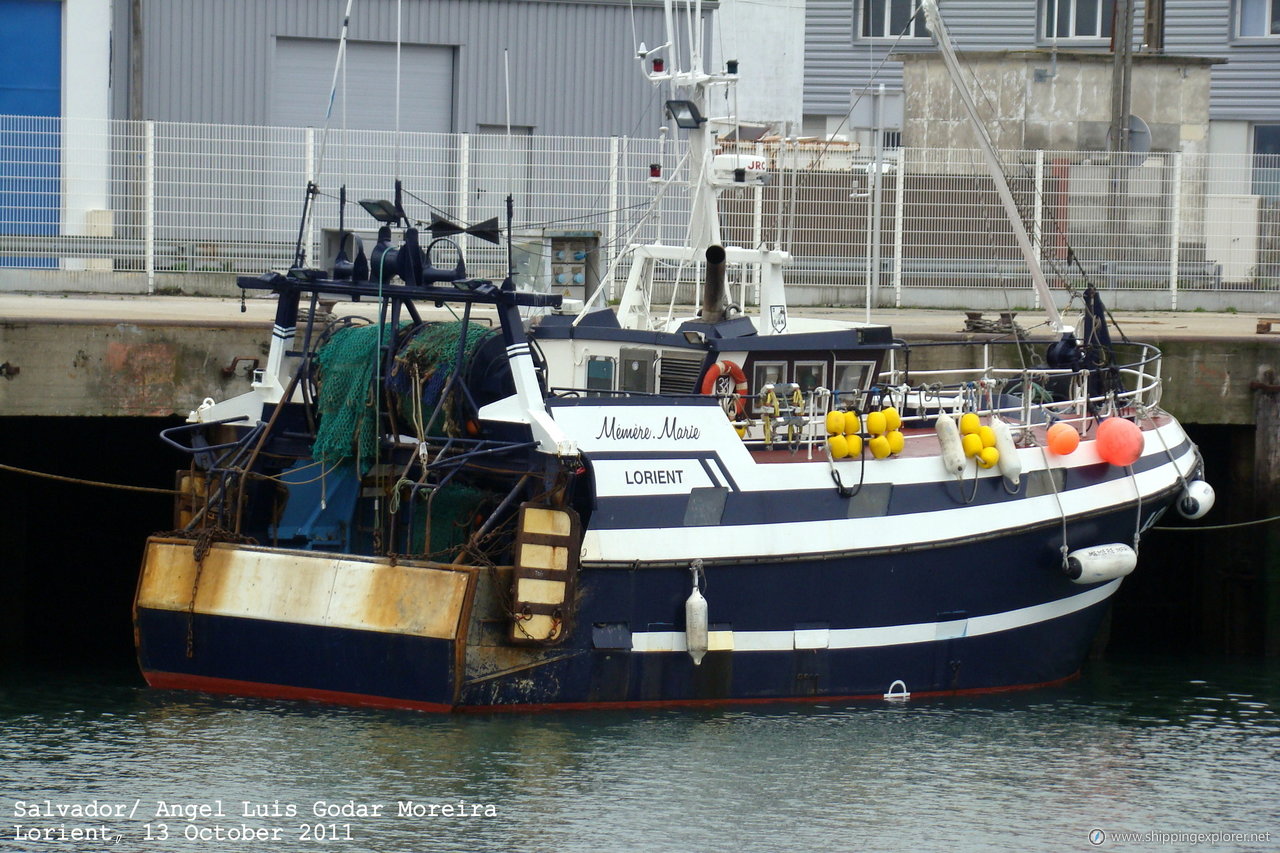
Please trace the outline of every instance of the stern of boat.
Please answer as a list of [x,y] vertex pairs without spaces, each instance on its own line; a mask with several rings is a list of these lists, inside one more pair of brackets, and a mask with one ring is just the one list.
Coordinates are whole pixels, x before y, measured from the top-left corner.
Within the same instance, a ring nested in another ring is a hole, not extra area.
[[457,701],[458,677],[477,571],[476,567],[260,547],[246,544],[152,537],[147,542],[134,605],[135,640],[140,668],[150,686],[258,696],[438,710],[450,710]]

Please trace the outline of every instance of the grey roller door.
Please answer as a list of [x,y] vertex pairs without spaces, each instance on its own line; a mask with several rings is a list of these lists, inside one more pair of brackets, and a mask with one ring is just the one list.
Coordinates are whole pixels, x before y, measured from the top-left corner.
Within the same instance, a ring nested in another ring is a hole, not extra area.
[[[337,40],[276,38],[268,125],[323,127],[337,51]],[[453,84],[454,48],[445,46],[403,45],[401,49],[401,131],[449,132],[453,131]],[[347,92],[346,124],[350,129],[391,130],[395,128],[395,84],[396,52],[395,45],[349,42],[347,52],[346,88]],[[341,127],[342,78],[329,127]]]

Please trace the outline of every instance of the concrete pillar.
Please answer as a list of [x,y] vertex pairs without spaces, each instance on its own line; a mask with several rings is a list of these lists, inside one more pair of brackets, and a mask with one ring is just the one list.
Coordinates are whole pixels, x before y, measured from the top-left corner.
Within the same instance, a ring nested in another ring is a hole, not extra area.
[[[1280,515],[1280,382],[1274,369],[1266,368],[1250,386],[1254,393],[1256,431],[1254,489],[1256,518],[1267,518]],[[1262,526],[1258,534],[1260,549],[1259,573],[1263,584],[1264,609],[1263,644],[1267,656],[1280,656],[1280,523],[1273,522]]]

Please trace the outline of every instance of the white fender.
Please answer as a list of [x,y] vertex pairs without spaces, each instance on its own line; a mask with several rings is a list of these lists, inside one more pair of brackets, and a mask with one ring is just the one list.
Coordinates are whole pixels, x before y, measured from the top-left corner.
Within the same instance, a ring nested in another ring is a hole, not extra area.
[[706,599],[695,585],[685,604],[686,628],[686,642],[687,650],[696,666],[700,664],[708,649],[709,644],[708,621],[708,607]]
[[999,454],[998,466],[1001,473],[1012,488],[1019,484],[1022,465],[1013,437],[1012,431],[1008,423],[998,416],[992,416],[990,424],[995,435],[995,446]]
[[958,427],[953,417],[943,412],[937,418],[935,428],[938,437],[941,453],[941,459],[947,472],[955,476],[961,475],[965,467],[965,456]]
[[1177,503],[1178,512],[1185,518],[1192,520],[1202,518],[1215,504],[1215,492],[1211,485],[1202,480],[1196,480],[1188,483]]
[[1069,553],[1067,566],[1064,571],[1071,580],[1078,584],[1093,584],[1111,580],[1130,574],[1136,566],[1137,554],[1130,546],[1120,543],[1113,543],[1075,550]]

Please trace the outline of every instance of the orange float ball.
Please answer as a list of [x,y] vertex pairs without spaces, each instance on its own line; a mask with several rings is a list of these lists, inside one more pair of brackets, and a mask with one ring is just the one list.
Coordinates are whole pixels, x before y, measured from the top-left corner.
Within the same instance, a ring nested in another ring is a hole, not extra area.
[[1059,422],[1052,425],[1047,432],[1047,445],[1049,450],[1055,454],[1064,456],[1073,452],[1079,444],[1080,436],[1074,427],[1064,422]]
[[1101,422],[1096,429],[1096,446],[1099,456],[1110,464],[1120,467],[1131,465],[1140,457],[1144,442],[1141,430],[1134,422],[1117,417],[1111,417]]

